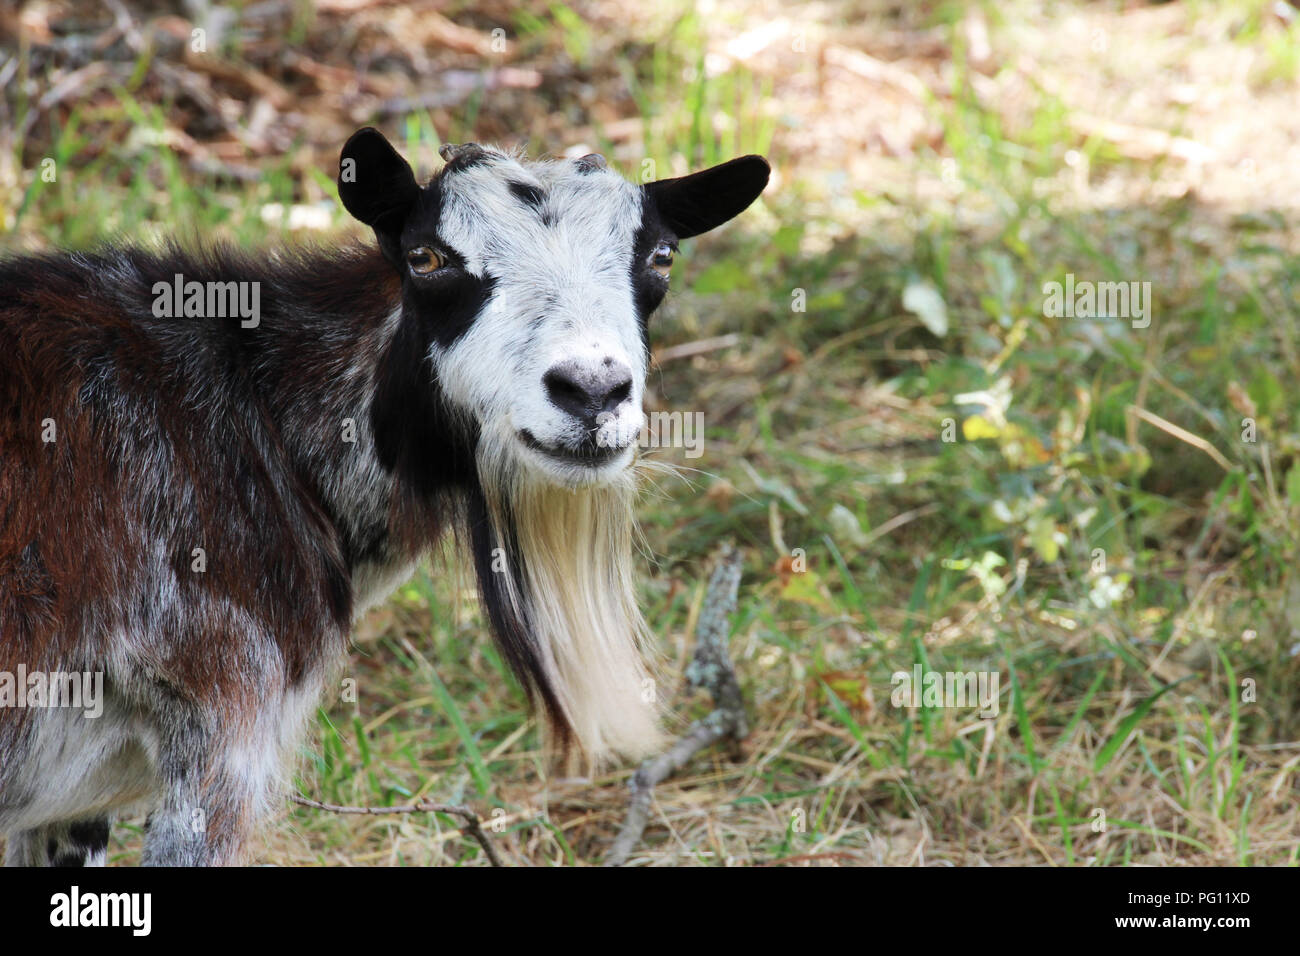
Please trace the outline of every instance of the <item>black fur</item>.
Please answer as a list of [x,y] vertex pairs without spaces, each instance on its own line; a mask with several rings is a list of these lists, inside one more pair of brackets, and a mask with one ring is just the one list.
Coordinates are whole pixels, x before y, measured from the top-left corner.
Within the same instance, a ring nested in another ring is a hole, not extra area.
[[545,192],[536,186],[512,180],[508,185],[511,192],[525,204],[535,209],[540,209],[547,198]]
[[[498,548],[509,563],[509,574],[522,587],[526,578],[519,549],[515,540],[499,541],[492,530],[487,504],[481,489],[475,484],[467,497],[467,518],[471,535],[471,544],[482,604],[487,614],[498,643],[512,671],[533,700],[542,705],[558,735],[557,744],[567,748],[571,739],[571,731],[565,719],[556,694],[538,655],[537,644],[526,621],[519,618],[504,589],[505,575],[492,570]],[[506,535],[512,536],[511,523],[507,517]]]

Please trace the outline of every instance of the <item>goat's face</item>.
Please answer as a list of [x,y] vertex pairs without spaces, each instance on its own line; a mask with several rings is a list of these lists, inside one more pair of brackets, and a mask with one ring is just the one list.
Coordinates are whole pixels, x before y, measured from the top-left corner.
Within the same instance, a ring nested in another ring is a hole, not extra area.
[[421,349],[427,344],[429,381],[495,462],[516,474],[563,486],[604,484],[631,464],[643,424],[642,397],[648,362],[647,319],[664,297],[677,241],[720,225],[746,208],[767,184],[768,166],[760,157],[746,157],[685,178],[635,186],[608,169],[599,155],[566,162],[526,162],[475,144],[442,149],[447,165],[427,186],[419,187],[410,168],[380,133],[368,127],[351,136],[341,155],[339,194],[350,213],[374,228],[384,254],[403,277],[403,321],[417,323]]

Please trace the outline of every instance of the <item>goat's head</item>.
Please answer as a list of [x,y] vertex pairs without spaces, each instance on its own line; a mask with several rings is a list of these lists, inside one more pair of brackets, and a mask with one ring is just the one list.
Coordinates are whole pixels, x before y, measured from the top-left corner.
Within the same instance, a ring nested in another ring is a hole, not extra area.
[[764,190],[770,169],[762,158],[750,155],[690,176],[635,186],[613,172],[597,154],[566,162],[526,162],[475,144],[442,147],[447,166],[426,185],[420,187],[409,165],[377,130],[364,128],[351,137],[341,153],[339,196],[351,214],[374,229],[383,252],[402,277],[404,310],[429,328],[431,369],[448,404],[471,423],[483,451],[521,477],[567,486],[599,484],[612,480],[631,463],[643,421],[641,405],[648,360],[647,319],[664,297],[677,242],[716,227],[744,210]]
[[[384,255],[402,278],[402,314],[389,357],[404,362],[405,374],[380,376],[386,382],[400,381],[399,395],[388,394],[376,424],[377,447],[385,463],[421,462],[436,470],[448,458],[473,457],[474,475],[458,475],[467,488],[476,568],[492,628],[515,672],[543,705],[562,746],[575,741],[594,760],[613,750],[634,757],[658,745],[657,706],[641,651],[647,631],[637,608],[631,556],[635,448],[643,423],[642,398],[648,362],[647,321],[665,295],[676,242],[716,227],[743,211],[764,190],[770,169],[762,158],[749,156],[682,178],[633,186],[593,154],[574,161],[529,163],[475,144],[444,148],[447,167],[423,187],[383,135],[367,127],[352,136],[341,153],[339,196],[353,216],[373,227]],[[466,442],[423,454],[408,432],[384,441],[379,419],[409,418],[403,403],[419,403],[409,390],[426,388],[438,394],[426,417],[449,421]]]

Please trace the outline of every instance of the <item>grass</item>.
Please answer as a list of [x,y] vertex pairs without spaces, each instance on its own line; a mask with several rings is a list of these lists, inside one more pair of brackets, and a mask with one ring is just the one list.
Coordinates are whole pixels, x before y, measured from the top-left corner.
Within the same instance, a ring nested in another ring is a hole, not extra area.
[[[660,791],[640,864],[810,864],[1295,865],[1300,854],[1298,714],[1297,409],[1286,385],[1300,375],[1296,294],[1300,265],[1261,151],[1256,184],[1231,201],[1176,188],[1186,165],[1085,117],[1079,87],[1098,105],[1142,87],[1131,44],[1146,44],[1152,68],[1260,50],[1249,90],[1261,111],[1295,93],[1294,31],[1269,19],[1266,4],[1180,5],[1172,12],[1065,5],[1104,49],[1056,59],[1044,51],[1057,22],[1032,4],[924,4],[872,20],[884,37],[871,55],[904,63],[927,83],[927,96],[904,104],[920,133],[907,153],[868,155],[878,182],[847,175],[832,162],[836,113],[870,108],[823,79],[820,112],[803,111],[810,68],[786,71],[780,58],[718,61],[727,40],[773,13],[755,2],[719,23],[680,7],[622,35],[577,6],[530,4],[510,28],[527,55],[558,56],[630,98],[641,124],[635,147],[561,85],[542,85],[630,175],[669,175],[754,150],[774,157],[779,179],[763,204],[717,237],[689,242],[655,335],[658,347],[739,331],[742,345],[664,364],[651,378],[651,405],[706,413],[705,457],[655,451],[684,474],[647,490],[641,516],[648,543],[643,604],[671,670],[682,671],[713,544],[730,537],[747,555],[731,645],[754,719],[742,756],[710,752]],[[391,805],[422,797],[472,804],[489,818],[503,854],[514,864],[571,865],[597,862],[620,822],[627,769],[588,780],[549,779],[519,690],[485,637],[467,573],[444,554],[362,624],[348,675],[356,692],[326,706],[303,756],[302,793],[335,804]],[[9,245],[83,245],[114,234],[151,235],[165,223],[250,244],[291,235],[259,209],[331,200],[330,169],[273,159],[251,185],[205,182],[156,145],[167,137],[167,104],[143,101],[128,86],[47,128],[11,145],[25,180],[5,209]],[[260,858],[280,864],[484,864],[450,818],[341,818],[295,807],[270,830]],[[1095,281],[1150,281],[1152,325],[1045,315],[1043,285],[1071,274]],[[919,663],[929,670],[997,673],[998,716],[982,721],[972,708],[893,707],[891,675]],[[495,122],[489,96],[446,123],[416,112],[394,125],[419,156]],[[1194,139],[1196,118],[1175,104],[1144,118],[1145,126]],[[1016,67],[980,66],[973,17]],[[865,43],[850,21],[830,21],[809,43]],[[942,303],[948,327],[902,305],[912,288]],[[138,859],[139,826],[114,830],[114,863]],[[47,147],[62,175],[52,184],[31,176],[32,158]],[[676,699],[683,720],[703,714],[703,702]],[[1176,41],[1158,17],[1180,17]],[[533,151],[569,145],[555,133]],[[1245,107],[1229,99],[1218,122]]]

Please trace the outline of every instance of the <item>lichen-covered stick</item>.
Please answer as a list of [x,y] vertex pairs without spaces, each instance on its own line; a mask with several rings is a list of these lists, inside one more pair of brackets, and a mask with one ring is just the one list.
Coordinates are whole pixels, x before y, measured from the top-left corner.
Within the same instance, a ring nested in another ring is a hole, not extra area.
[[685,675],[691,688],[708,690],[716,707],[708,716],[697,721],[665,752],[644,762],[629,783],[632,794],[625,821],[604,862],[604,866],[623,866],[640,838],[648,820],[653,788],[685,765],[695,753],[722,739],[741,740],[749,734],[742,693],[727,650],[730,616],[735,609],[741,572],[742,555],[728,543],[724,543],[707,588],[696,630],[696,648]]

